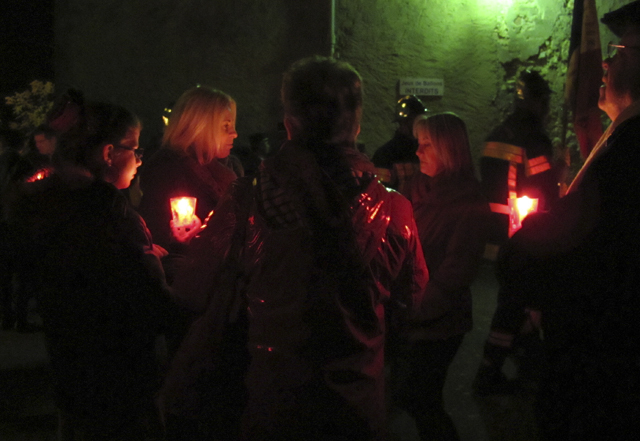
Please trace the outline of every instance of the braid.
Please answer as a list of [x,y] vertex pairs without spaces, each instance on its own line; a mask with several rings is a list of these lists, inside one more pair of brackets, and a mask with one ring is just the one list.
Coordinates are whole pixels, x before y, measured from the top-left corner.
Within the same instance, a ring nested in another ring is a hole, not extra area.
[[[340,287],[339,292],[340,302],[365,329],[375,329],[377,319],[369,315],[370,305],[360,304],[369,300],[364,294],[370,281],[370,275],[361,255],[351,217],[351,203],[359,189],[346,155],[346,149],[355,147],[355,141],[359,128],[362,103],[361,77],[349,64],[328,58],[314,57],[296,62],[283,76],[282,97],[286,115],[295,119],[300,129],[294,134],[293,142],[312,153],[322,176],[319,190],[322,194],[309,194],[313,190],[304,188],[303,202],[312,232],[312,241],[316,266],[334,277]],[[350,185],[346,185],[341,181],[344,176],[351,178],[346,180]]]

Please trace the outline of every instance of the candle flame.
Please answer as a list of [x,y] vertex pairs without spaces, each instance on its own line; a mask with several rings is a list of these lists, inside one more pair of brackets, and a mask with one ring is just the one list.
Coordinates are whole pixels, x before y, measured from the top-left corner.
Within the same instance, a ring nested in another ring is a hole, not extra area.
[[48,168],[44,168],[37,171],[32,175],[26,179],[26,182],[31,183],[41,180],[42,180],[50,176],[50,171]]
[[521,228],[522,222],[526,216],[537,211],[538,203],[538,199],[525,196],[518,198],[512,196],[509,200],[509,207],[511,211],[509,218],[509,237],[511,237],[515,232]]
[[534,211],[533,206],[534,200],[526,196],[524,196],[517,199],[517,210],[521,222],[530,212]]
[[181,198],[178,202],[176,206],[176,209],[180,217],[185,217],[189,216],[193,214],[193,208],[189,203],[189,201],[185,198]]
[[170,202],[171,206],[172,216],[174,222],[178,225],[187,225],[191,223],[195,214],[195,208],[197,199],[193,197],[180,197],[178,198],[171,198]]

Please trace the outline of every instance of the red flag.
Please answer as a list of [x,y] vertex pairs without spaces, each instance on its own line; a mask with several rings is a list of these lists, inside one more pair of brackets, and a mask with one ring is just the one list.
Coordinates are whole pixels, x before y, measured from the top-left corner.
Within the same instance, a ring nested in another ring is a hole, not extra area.
[[586,158],[602,134],[601,112],[598,106],[599,90],[603,73],[599,29],[595,0],[575,0],[570,47],[570,60],[565,91],[565,97],[573,113],[574,130],[578,139],[580,146],[581,155]]

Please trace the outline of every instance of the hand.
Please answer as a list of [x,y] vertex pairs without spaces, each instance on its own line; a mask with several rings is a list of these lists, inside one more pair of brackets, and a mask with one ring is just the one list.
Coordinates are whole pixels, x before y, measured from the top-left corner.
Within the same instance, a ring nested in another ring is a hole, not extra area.
[[154,255],[160,259],[161,259],[169,254],[167,250],[160,246],[156,244],[152,244],[152,248],[146,253]]
[[178,242],[183,243],[189,243],[192,238],[197,235],[200,231],[202,226],[202,222],[198,217],[194,215],[191,222],[185,225],[175,225],[173,219],[170,221],[170,225],[172,233],[174,237]]

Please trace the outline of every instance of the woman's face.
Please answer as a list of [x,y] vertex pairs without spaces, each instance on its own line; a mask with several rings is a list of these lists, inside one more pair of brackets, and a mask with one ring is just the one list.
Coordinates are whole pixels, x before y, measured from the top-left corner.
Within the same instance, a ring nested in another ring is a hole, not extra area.
[[420,161],[420,169],[422,173],[432,177],[437,175],[441,168],[437,157],[435,153],[435,148],[432,144],[430,137],[427,133],[419,133],[418,139],[419,145],[416,153]]
[[226,109],[221,124],[219,137],[220,143],[219,154],[219,158],[225,158],[229,155],[230,151],[233,147],[233,141],[238,135],[235,129],[235,120],[230,109]]
[[113,184],[119,189],[123,189],[128,188],[131,182],[135,176],[138,168],[142,163],[141,158],[141,151],[139,151],[139,142],[140,128],[136,127],[128,130],[124,138],[122,138],[118,144],[114,146],[114,152],[112,166],[118,173],[118,178]]

